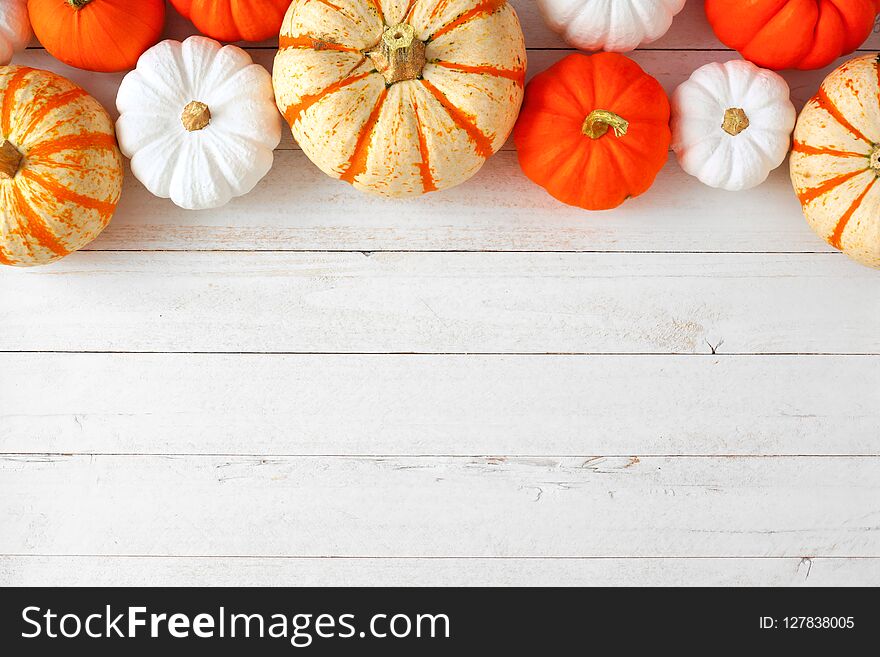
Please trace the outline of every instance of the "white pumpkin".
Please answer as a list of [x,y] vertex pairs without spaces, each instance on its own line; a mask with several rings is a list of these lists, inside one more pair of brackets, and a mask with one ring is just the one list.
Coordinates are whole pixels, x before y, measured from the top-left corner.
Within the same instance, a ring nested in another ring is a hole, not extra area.
[[690,78],[677,88],[672,97],[672,147],[683,169],[709,186],[734,191],[752,188],[764,182],[770,173],[782,164],[788,152],[797,113],[790,99],[790,88],[780,75],[743,60],[735,60],[724,63],[710,63],[696,70]]
[[14,54],[25,49],[32,37],[32,33],[27,6],[27,0],[0,0],[0,65],[6,65],[10,63]]
[[656,41],[668,31],[675,15],[682,10],[686,0],[538,0],[538,4],[548,26],[563,37],[570,45],[585,50],[602,50],[616,52],[632,51],[640,45]]
[[273,162],[273,151],[280,142],[282,121],[275,105],[271,76],[262,66],[255,64],[246,52],[235,46],[224,46],[211,39],[195,36],[181,42],[166,40],[151,48],[140,57],[137,67],[124,78],[118,92],[117,105],[120,115],[116,126],[120,149],[131,161],[132,172],[154,195],[165,198],[186,209],[206,209],[222,206],[234,198],[248,193],[269,171]]

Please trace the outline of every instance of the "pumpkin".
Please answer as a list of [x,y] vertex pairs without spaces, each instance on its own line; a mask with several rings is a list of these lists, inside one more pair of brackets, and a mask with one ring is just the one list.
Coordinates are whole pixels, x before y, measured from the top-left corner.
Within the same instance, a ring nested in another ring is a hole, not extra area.
[[22,266],[40,265],[56,260],[88,244],[103,230],[113,215],[121,193],[123,170],[111,120],[100,104],[83,90],[55,73],[18,66],[1,66],[0,71],[0,228],[0,264]]
[[62,62],[77,68],[101,72],[127,71],[135,66],[140,55],[159,40],[164,26],[165,4],[163,0],[43,0],[28,0],[28,7],[35,35],[47,51]]
[[797,115],[790,98],[790,89],[782,76],[743,60],[734,60],[723,64],[711,63],[700,68],[676,89],[672,97],[672,146],[683,169],[709,186],[734,191],[752,188],[764,182],[770,173],[782,164],[789,151],[791,135]]
[[674,18],[684,7],[685,0],[538,0],[538,4],[545,21],[550,29],[561,35],[569,45],[585,50],[603,50],[617,52],[631,51],[641,45],[656,41],[668,31]]
[[275,106],[270,74],[262,67],[255,64],[246,52],[235,46],[224,46],[208,38],[196,36],[181,42],[164,41],[150,49],[140,58],[137,68],[123,79],[117,95],[117,132],[122,153],[131,158],[131,170],[150,192],[188,210],[218,207],[252,190],[272,167],[274,149],[280,142],[282,121]]
[[533,79],[527,87],[522,111],[514,131],[514,139],[521,167],[526,175],[560,201],[591,210],[611,209],[648,190],[666,161],[671,138],[669,126],[670,107],[666,94],[658,82],[627,57],[613,53],[600,53],[593,55],[573,54],[566,57]]
[[778,70],[792,68],[807,70],[823,68],[839,57],[855,50],[865,41],[871,32],[879,6],[875,0],[739,0],[706,0],[705,8],[708,19],[718,38],[726,45],[740,52],[743,57],[762,67]]
[[469,179],[508,138],[522,101],[526,61],[524,40],[515,11],[503,0],[333,0],[294,0],[284,20],[274,70],[276,100],[304,153],[327,174],[353,184],[357,189],[391,197],[406,197],[451,187]]
[[196,28],[203,34],[222,41],[261,41],[278,35],[282,20],[291,0],[172,0],[172,3],[179,13],[192,21]]
[[830,74],[822,84],[817,95],[809,101],[799,116],[795,130],[793,151],[790,160],[791,179],[809,224],[815,232],[833,246],[858,261],[873,267],[880,267],[880,186],[877,182],[880,171],[880,87],[878,83],[879,55],[872,54],[850,60]]
[[27,8],[27,0],[1,0],[0,5],[0,65],[6,65],[11,61],[14,54],[23,50],[29,44],[32,34]]

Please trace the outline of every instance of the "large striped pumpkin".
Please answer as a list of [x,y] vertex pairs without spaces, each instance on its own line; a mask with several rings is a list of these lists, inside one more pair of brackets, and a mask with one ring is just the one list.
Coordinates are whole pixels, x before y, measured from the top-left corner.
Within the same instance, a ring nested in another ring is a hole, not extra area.
[[353,184],[357,189],[393,197],[412,196],[457,185],[472,176],[505,142],[513,126],[522,101],[526,59],[523,37],[515,11],[502,0],[294,0],[284,20],[274,70],[276,99],[303,151],[327,174]]
[[57,74],[20,66],[2,66],[0,70],[0,204],[0,264],[26,266],[48,263],[84,246],[96,237],[108,223],[117,205],[122,186],[122,160],[116,144],[112,122],[100,104],[83,90]]
[[792,180],[810,226],[830,244],[856,260],[873,267],[880,266],[880,160],[880,56],[873,54],[849,60],[827,77],[816,96],[807,103],[798,120],[795,130],[793,151],[790,161]]

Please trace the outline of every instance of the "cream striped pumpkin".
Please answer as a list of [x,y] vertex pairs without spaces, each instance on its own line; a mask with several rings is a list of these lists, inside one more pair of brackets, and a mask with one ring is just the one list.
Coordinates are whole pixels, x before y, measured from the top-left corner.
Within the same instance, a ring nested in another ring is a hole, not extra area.
[[523,36],[515,11],[502,0],[293,0],[284,20],[273,74],[277,102],[301,147],[311,160],[327,174],[353,184],[357,189],[391,197],[403,197],[448,188],[467,180],[504,144],[515,122],[522,101],[526,59]]
[[82,247],[97,237],[111,219],[121,193],[123,170],[111,120],[99,103],[82,89],[55,73],[19,66],[1,66],[0,71],[0,228],[0,265],[30,266],[48,263]]
[[880,267],[880,184],[876,183],[880,175],[880,60],[880,55],[873,54],[853,59],[845,63],[827,77],[816,96],[809,101],[799,117],[794,134],[794,144],[790,162],[792,181],[808,222],[813,230],[833,246],[859,262],[874,267]]

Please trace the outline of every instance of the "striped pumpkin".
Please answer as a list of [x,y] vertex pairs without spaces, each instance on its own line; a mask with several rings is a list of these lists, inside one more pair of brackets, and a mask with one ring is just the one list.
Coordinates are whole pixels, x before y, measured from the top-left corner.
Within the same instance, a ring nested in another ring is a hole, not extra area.
[[108,223],[117,205],[122,185],[122,160],[116,144],[112,122],[100,104],[83,90],[66,79],[51,72],[16,66],[2,66],[0,70],[0,127],[2,134],[0,145],[0,264],[22,266],[40,265],[56,260],[92,241]]
[[523,36],[515,11],[502,0],[294,0],[285,16],[274,71],[276,99],[302,149],[315,164],[329,175],[348,182],[361,190],[392,197],[413,196],[457,185],[471,177],[505,142],[515,122],[522,101],[526,61]]
[[817,95],[809,101],[799,117],[795,130],[793,151],[790,161],[792,181],[808,222],[813,229],[830,244],[856,260],[873,267],[880,267],[880,186],[877,182],[880,169],[880,56],[872,54],[850,60],[829,75],[821,86]]

